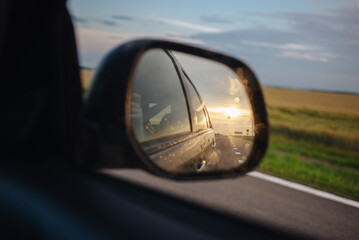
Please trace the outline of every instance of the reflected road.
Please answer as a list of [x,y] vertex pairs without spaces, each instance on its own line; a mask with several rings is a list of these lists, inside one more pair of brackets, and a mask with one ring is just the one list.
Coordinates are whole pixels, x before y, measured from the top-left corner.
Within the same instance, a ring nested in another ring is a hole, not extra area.
[[222,135],[216,135],[216,143],[217,153],[219,157],[219,166],[218,164],[219,169],[231,169],[238,166],[238,165],[243,163],[246,159],[251,150],[252,146],[252,142],[250,142],[239,137],[234,137]]

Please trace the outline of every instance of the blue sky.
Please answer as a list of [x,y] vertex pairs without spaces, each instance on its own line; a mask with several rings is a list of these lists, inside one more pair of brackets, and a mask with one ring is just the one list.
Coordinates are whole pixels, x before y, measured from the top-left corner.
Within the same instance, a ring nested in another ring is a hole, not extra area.
[[263,85],[293,88],[353,92],[359,93],[359,1],[306,0],[290,1],[279,0],[265,1],[254,0],[248,1],[186,1],[145,1],[135,0],[127,1],[105,0],[70,0],[68,5],[75,24],[80,53],[81,66],[96,67],[106,53],[122,42],[141,37],[154,37],[167,38],[192,44],[196,44],[223,52],[245,61],[253,68]]

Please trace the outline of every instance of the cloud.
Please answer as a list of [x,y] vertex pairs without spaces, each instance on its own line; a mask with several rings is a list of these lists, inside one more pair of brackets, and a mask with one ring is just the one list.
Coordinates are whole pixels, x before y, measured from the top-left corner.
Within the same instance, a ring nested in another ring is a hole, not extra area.
[[214,33],[218,33],[222,32],[220,29],[211,27],[203,26],[190,23],[184,21],[180,21],[166,18],[157,18],[156,21],[159,22],[172,25],[181,27],[194,30],[197,30],[201,32]]
[[314,62],[327,62],[335,58],[335,54],[330,51],[328,47],[314,41],[306,42],[299,33],[264,28],[260,28],[256,29],[250,29],[240,30],[215,34],[203,34],[194,36],[195,38],[200,39],[209,45],[218,49],[220,49],[233,54],[233,52],[241,56],[244,54],[254,55],[272,59],[280,57],[281,58],[287,58],[297,60],[302,60]]
[[358,66],[359,58],[359,4],[350,4],[334,8],[326,8],[319,12],[284,12],[267,15],[260,15],[261,18],[275,19],[284,22],[287,27],[278,28],[274,26],[254,26],[250,28],[224,32],[214,34],[210,33],[205,33],[194,35],[195,38],[204,41],[208,46],[243,59],[253,67],[265,85],[310,89],[323,89],[339,91],[359,92],[359,70]]
[[213,23],[230,24],[235,22],[227,19],[221,18],[217,16],[202,16],[201,19],[204,22],[209,23]]
[[241,40],[243,41],[239,41],[243,44],[258,47],[262,47],[279,49],[284,50],[313,50],[318,48],[316,47],[310,46],[292,43],[276,44],[265,42],[255,41],[251,41]]
[[131,21],[136,20],[132,17],[130,17],[126,15],[114,15],[111,17],[118,20]]
[[178,32],[175,32],[171,31],[173,32],[168,32],[164,35],[167,37],[181,37],[179,38],[184,37],[182,33]]
[[273,57],[278,56],[286,58],[299,59],[318,62],[330,62],[335,58],[352,62],[359,61],[359,4],[351,4],[335,8],[325,9],[320,13],[286,12],[276,13],[268,15],[267,17],[279,19],[288,23],[289,29],[279,29],[264,27],[258,27],[228,32],[224,32],[213,35],[207,33],[194,36],[210,44],[214,44],[219,47],[231,46],[231,51],[236,48],[241,52],[247,52],[251,50],[257,53],[256,47],[266,51]]
[[347,54],[356,49],[356,54],[359,53],[359,4],[354,3],[336,8],[325,9],[322,14],[305,13],[293,12],[273,14],[273,17],[286,20],[297,33],[304,34],[302,38],[307,38],[307,40],[314,40],[319,43],[327,46],[335,51],[341,52]]
[[119,25],[115,22],[107,20],[105,20],[101,21],[102,24],[110,26],[115,26]]
[[84,18],[78,17],[74,15],[71,15],[71,19],[76,22],[79,23],[87,23],[88,21]]
[[334,56],[330,53],[323,50],[319,47],[293,43],[276,44],[265,42],[253,41],[249,41],[243,40],[239,42],[243,43],[242,44],[256,47],[260,47],[276,49],[282,51],[278,55],[286,58],[290,58],[299,59],[317,62],[327,62]]
[[[263,18],[268,18],[268,25],[257,25],[244,29],[223,32],[220,28],[208,27],[212,23],[228,23],[226,19],[215,16],[205,16],[201,18],[205,23],[199,25],[188,22],[165,18],[150,17],[146,18],[136,17],[132,18],[125,15],[113,15],[107,23],[101,22],[110,26],[121,22],[115,20],[128,21],[142,21],[152,26],[157,23],[162,30],[155,33],[141,34],[113,33],[82,29],[80,35],[81,65],[96,66],[103,55],[115,46],[125,41],[141,37],[154,37],[195,44],[204,44],[208,47],[213,48],[245,60],[255,69],[256,73],[265,85],[299,88],[322,89],[359,92],[359,70],[358,66],[359,58],[359,4],[351,4],[335,8],[326,8],[319,12],[283,12],[259,16]],[[281,28],[269,24],[278,20],[285,23]],[[87,22],[87,19],[72,16],[75,22]],[[189,39],[185,37],[191,32],[198,33]],[[158,23],[167,24],[168,26],[162,26]]]
[[128,41],[137,39],[142,38],[153,38],[166,40],[170,40],[184,43],[199,44],[203,44],[202,41],[197,39],[180,37],[179,35],[170,37],[163,35],[157,34],[159,35],[150,34],[150,35],[127,33],[122,33],[102,31],[90,29],[82,28],[76,28],[75,31],[76,35],[77,45],[79,49],[80,55],[80,65],[94,68],[97,67],[100,61],[103,57],[106,54],[112,49],[121,44]]
[[329,54],[304,53],[300,52],[288,51],[283,51],[282,54],[285,57],[298,59],[307,60],[315,62],[328,62],[331,57],[331,55]]

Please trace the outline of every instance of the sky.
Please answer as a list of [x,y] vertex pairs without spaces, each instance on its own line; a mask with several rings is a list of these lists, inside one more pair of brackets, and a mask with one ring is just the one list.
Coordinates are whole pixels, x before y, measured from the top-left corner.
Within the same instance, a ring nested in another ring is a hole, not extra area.
[[129,1],[107,0],[69,0],[68,4],[69,10],[74,23],[80,55],[80,64],[85,67],[96,68],[106,53],[123,42],[144,37],[164,38],[187,43],[211,49],[236,57],[247,63],[254,71],[262,84],[266,86],[359,93],[359,0],[310,0],[234,1],[230,0],[214,1],[195,1],[191,0],[173,1],[167,0],[149,1],[133,0]]

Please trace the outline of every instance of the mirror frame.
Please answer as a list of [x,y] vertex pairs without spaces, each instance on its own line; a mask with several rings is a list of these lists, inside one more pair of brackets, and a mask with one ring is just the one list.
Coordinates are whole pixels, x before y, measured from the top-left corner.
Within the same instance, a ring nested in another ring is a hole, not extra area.
[[[243,175],[256,167],[266,152],[269,135],[269,125],[263,96],[259,82],[253,71],[243,62],[232,57],[210,50],[170,41],[154,39],[142,39],[125,43],[112,50],[104,59],[93,77],[91,87],[85,101],[85,116],[88,128],[92,134],[87,134],[88,140],[88,154],[89,164],[96,168],[141,168],[153,174],[160,176],[178,180],[194,180],[232,177]],[[246,162],[236,169],[214,171],[216,172],[184,173],[176,174],[163,170],[150,160],[137,141],[131,129],[131,96],[133,80],[137,64],[145,52],[157,48],[166,49],[170,51],[175,51],[211,60],[227,66],[236,73],[236,68],[242,68],[248,82],[246,90],[253,110],[255,133],[254,143],[252,151]],[[109,136],[113,133],[106,132],[107,126],[112,123],[118,125],[118,131],[116,136]]]

